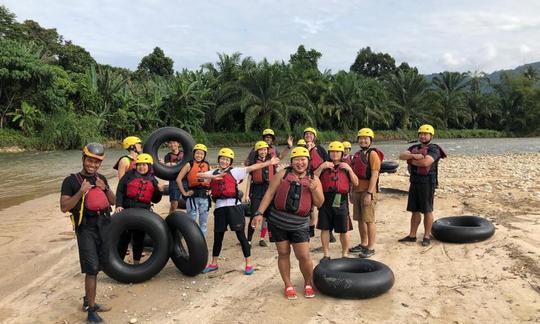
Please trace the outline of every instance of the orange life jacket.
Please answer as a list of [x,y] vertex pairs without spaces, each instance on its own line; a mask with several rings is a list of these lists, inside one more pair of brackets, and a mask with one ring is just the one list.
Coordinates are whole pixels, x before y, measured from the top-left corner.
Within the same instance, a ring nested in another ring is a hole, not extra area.
[[121,160],[124,158],[128,158],[130,161],[128,169],[127,168],[126,172],[132,170],[136,169],[136,159],[135,159],[128,155],[125,155],[118,159],[118,160],[113,167],[113,169],[118,170],[119,165]]
[[210,188],[210,182],[203,179],[196,177],[200,173],[206,172],[210,170],[210,165],[205,161],[197,162],[193,160],[189,162],[190,166],[190,170],[187,175],[188,189],[198,189],[202,188],[206,189]]

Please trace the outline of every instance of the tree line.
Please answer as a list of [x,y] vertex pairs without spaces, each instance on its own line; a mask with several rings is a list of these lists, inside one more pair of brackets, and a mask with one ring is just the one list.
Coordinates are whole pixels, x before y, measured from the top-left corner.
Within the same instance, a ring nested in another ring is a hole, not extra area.
[[531,66],[521,75],[503,74],[497,83],[491,83],[482,72],[440,72],[431,81],[405,62],[397,65],[393,57],[386,53],[375,53],[368,46],[359,51],[349,71],[320,71],[318,65],[321,53],[300,45],[287,62],[256,61],[239,53],[218,54],[217,62],[202,64],[199,69],[174,71],[173,61],[158,47],[142,59],[135,71],[97,63],[87,50],[62,37],[55,29],[48,29],[31,20],[21,22],[4,6],[0,6],[0,132],[15,130],[27,136],[38,138],[40,148],[78,148],[88,140],[120,139],[131,134],[144,134],[163,126],[174,125],[197,135],[209,132],[246,132],[270,127],[296,133],[308,125],[323,130],[353,131],[365,126],[378,130],[413,129],[423,123],[433,124],[439,129],[490,129],[503,131],[510,135],[538,134],[540,127],[540,92],[537,72]]

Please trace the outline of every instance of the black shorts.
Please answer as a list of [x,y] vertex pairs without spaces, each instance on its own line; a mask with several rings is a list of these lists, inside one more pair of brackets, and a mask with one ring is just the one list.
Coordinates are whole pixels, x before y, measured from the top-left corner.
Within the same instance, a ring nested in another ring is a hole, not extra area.
[[298,230],[289,231],[281,229],[268,222],[269,238],[270,242],[279,242],[288,241],[291,243],[300,243],[309,242],[310,237],[309,234],[309,226]]
[[221,207],[214,210],[214,232],[223,232],[227,231],[227,225],[233,231],[243,230],[245,225],[244,210],[242,205],[238,205],[232,206]]
[[105,259],[103,242],[102,237],[105,224],[109,222],[110,220],[109,216],[94,216],[92,217],[87,217],[83,218],[83,223],[77,228],[76,233],[81,269],[81,272],[90,275],[96,275],[102,268],[103,263]]
[[433,211],[434,202],[435,184],[427,182],[429,183],[411,183],[409,188],[407,208],[407,211],[413,212],[428,213]]
[[316,228],[320,230],[328,230],[333,231],[337,233],[346,233],[353,229],[351,220],[349,214],[348,202],[341,204],[339,208],[333,207],[331,205],[325,204],[319,209],[317,225]]

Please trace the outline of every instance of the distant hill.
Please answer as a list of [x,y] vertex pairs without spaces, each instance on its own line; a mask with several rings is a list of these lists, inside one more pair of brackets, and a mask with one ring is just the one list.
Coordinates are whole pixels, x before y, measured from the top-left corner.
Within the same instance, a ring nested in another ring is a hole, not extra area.
[[[526,69],[529,65],[533,67],[537,72],[540,76],[540,62],[533,62],[535,63],[530,63],[516,67],[517,68],[506,70],[499,70],[492,73],[486,75],[489,80],[493,84],[499,83],[500,77],[502,73],[506,72],[511,74],[512,75],[518,75],[524,73]],[[438,75],[438,73],[432,73],[434,74],[425,75],[426,79],[431,82],[434,77]]]

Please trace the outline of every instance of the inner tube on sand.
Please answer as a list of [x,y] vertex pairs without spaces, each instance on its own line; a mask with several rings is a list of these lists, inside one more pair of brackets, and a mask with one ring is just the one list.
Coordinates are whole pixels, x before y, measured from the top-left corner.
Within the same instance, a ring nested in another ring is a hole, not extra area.
[[315,267],[313,277],[314,283],[318,290],[327,295],[339,298],[354,299],[364,299],[378,296],[390,290],[394,283],[394,275],[390,268],[383,263],[367,259],[340,258],[321,262]]
[[[144,153],[148,153],[152,156],[154,161],[153,168],[155,175],[160,178],[166,180],[175,180],[179,172],[186,162],[192,159],[192,150],[195,142],[191,135],[185,131],[181,129],[173,127],[164,127],[152,132],[145,142],[143,148]],[[179,142],[184,152],[184,157],[182,162],[174,166],[167,166],[160,162],[159,163],[158,151],[162,144],[170,140],[175,140]]]
[[456,243],[468,243],[482,241],[487,239],[494,235],[495,231],[495,227],[492,222],[484,218],[477,216],[470,216],[455,216],[440,218],[433,223],[432,229],[432,233],[437,240],[445,242]]
[[198,224],[189,217],[185,212],[175,211],[166,218],[166,222],[172,235],[172,241],[171,258],[177,268],[184,274],[188,276],[195,276],[203,271],[208,261],[208,250],[205,238]]
[[381,173],[396,173],[399,166],[399,163],[396,161],[383,161],[381,164],[380,174]]
[[[168,260],[170,252],[170,233],[164,220],[158,215],[146,209],[134,208],[129,208],[111,217],[111,221],[107,228],[104,236],[105,240],[104,244],[105,248],[105,261],[103,267],[103,271],[110,277],[122,283],[138,283],[148,280],[157,274],[164,267]],[[117,246],[121,235],[126,230],[139,230],[144,231],[151,240],[153,249],[149,258],[140,264],[136,265],[124,262],[123,258],[119,255]]]

